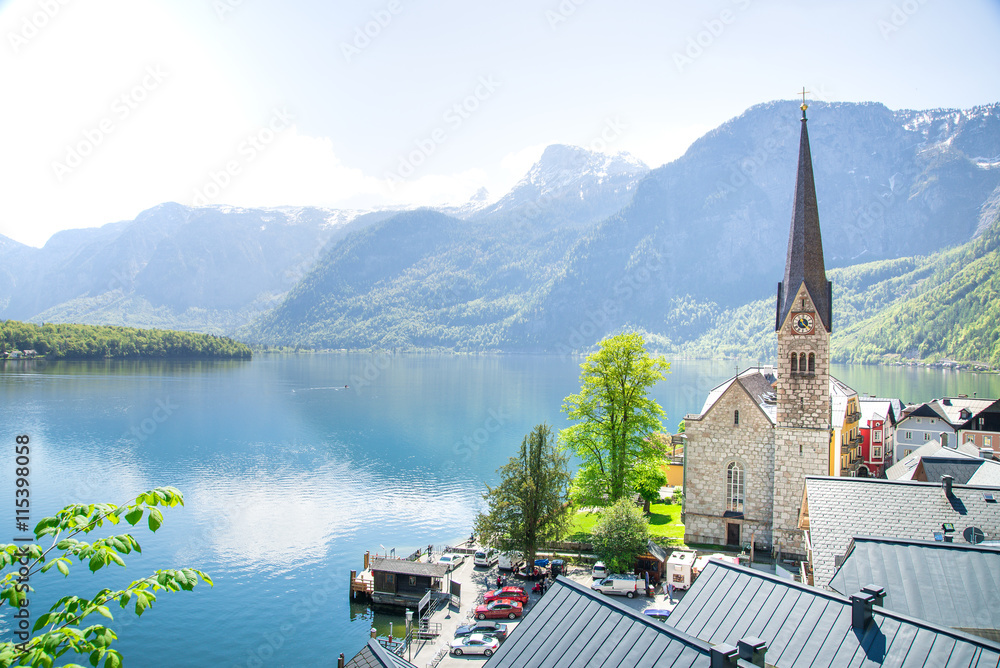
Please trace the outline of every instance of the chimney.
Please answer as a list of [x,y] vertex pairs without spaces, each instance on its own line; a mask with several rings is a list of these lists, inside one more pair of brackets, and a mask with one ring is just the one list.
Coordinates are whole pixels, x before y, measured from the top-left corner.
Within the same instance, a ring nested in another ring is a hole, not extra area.
[[344,653],[340,653],[337,664],[338,668],[345,668],[345,657]]
[[953,495],[952,488],[954,478],[949,475],[942,475],[941,480],[942,484],[945,494],[949,497]]
[[886,595],[886,591],[884,587],[880,587],[874,584],[870,584],[862,588],[862,593],[869,594],[873,597],[873,605],[881,607],[883,606],[883,602]]
[[875,596],[869,593],[863,592],[851,596],[852,614],[852,628],[856,631],[863,633],[872,622],[872,609]]
[[738,648],[725,643],[720,644],[712,647],[710,651],[710,662],[711,668],[726,668],[738,666]]
[[738,650],[740,659],[760,668],[765,668],[765,657],[767,649],[767,642],[757,637],[746,637],[738,640]]

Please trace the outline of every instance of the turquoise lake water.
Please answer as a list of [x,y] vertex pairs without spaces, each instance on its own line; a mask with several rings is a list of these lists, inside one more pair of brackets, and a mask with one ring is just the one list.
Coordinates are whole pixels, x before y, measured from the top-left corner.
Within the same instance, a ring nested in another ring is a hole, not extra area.
[[[18,434],[30,436],[32,523],[71,502],[123,502],[152,487],[172,484],[185,494],[186,507],[166,510],[164,526],[154,535],[145,529],[134,531],[144,551],[127,559],[127,570],[112,566],[96,576],[77,563],[67,583],[54,571],[36,578],[31,613],[38,615],[67,590],[92,595],[103,587],[120,587],[159,568],[190,566],[207,571],[215,580],[214,589],[200,584],[194,592],[165,593],[141,619],[116,608],[117,646],[130,666],[333,666],[340,651],[350,657],[363,646],[372,624],[384,631],[402,619],[348,604],[348,571],[361,568],[364,550],[394,551],[402,556],[429,544],[441,546],[468,536],[484,487],[536,423],[564,427],[561,400],[579,389],[579,359],[542,356],[408,356],[333,354],[260,357],[250,362],[192,362],[8,363],[0,372],[0,543],[17,536],[14,520],[14,443]],[[840,366],[833,373],[860,392],[917,401],[961,393],[1000,397],[1000,377],[931,369]],[[674,361],[671,375],[652,392],[667,412],[665,427],[673,430],[685,413],[699,411],[709,389],[734,374],[734,362]],[[0,637],[10,638],[12,627],[7,607],[0,619]]]

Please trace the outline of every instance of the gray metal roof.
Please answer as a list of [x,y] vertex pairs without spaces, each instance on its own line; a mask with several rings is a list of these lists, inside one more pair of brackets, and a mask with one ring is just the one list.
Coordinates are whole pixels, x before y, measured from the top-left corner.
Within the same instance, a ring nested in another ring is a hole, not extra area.
[[956,530],[955,542],[967,542],[962,534],[966,528],[977,527],[984,533],[986,540],[1000,540],[1000,501],[988,502],[983,494],[992,494],[1000,500],[1000,488],[954,484],[949,498],[940,483],[864,478],[806,476],[806,508],[813,559],[814,583],[818,586],[826,586],[835,574],[836,558],[843,557],[854,536],[870,535],[919,540],[932,540],[934,531],[941,531],[943,523],[953,523]]
[[375,639],[370,639],[363,649],[345,664],[345,668],[416,668],[414,665],[384,648]]
[[898,668],[996,668],[1000,663],[1000,644],[875,607],[872,622],[863,632],[853,630],[850,599],[755,570],[711,560],[666,622],[682,631],[712,644],[727,643],[735,645],[740,638],[756,636],[768,642],[766,663],[780,668],[892,666]]
[[856,537],[847,557],[829,584],[832,589],[847,596],[870,584],[884,587],[886,592],[883,608],[985,637],[1000,642],[1000,547],[987,547],[956,543],[868,537]]
[[560,576],[535,606],[529,611],[497,652],[486,664],[487,668],[651,667],[656,666],[693,667],[710,667],[710,647],[705,643],[649,618],[614,599]]
[[371,562],[370,567],[372,571],[379,571],[407,575],[416,575],[434,577],[444,577],[448,571],[448,566],[444,564],[417,562],[402,559],[380,558],[374,558]]
[[981,459],[973,459],[969,457],[948,457],[926,456],[921,458],[913,479],[928,482],[940,482],[943,475],[950,475],[955,483],[966,484],[983,464],[985,460]]

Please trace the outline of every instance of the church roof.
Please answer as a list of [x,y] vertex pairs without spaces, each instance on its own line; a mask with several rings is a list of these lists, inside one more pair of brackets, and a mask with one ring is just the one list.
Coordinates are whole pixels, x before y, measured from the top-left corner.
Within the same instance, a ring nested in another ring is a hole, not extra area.
[[773,384],[776,378],[772,375],[773,369],[769,367],[748,369],[722,383],[711,390],[708,395],[699,416],[704,416],[735,382],[739,382],[741,386],[761,409],[772,423],[776,423],[776,394]]
[[832,305],[831,284],[826,278],[816,194],[813,174],[805,113],[802,114],[798,168],[784,278],[779,290],[775,330],[779,329],[793,307],[800,285],[804,282],[816,307],[818,317],[828,332],[832,330]]

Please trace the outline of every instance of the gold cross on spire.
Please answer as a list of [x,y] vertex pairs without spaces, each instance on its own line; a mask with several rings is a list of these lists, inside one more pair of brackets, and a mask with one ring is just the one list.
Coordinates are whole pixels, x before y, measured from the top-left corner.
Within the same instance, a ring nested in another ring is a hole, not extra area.
[[802,103],[800,107],[803,114],[803,118],[805,118],[805,113],[808,106],[805,101],[805,95],[809,93],[809,90],[807,92],[803,86],[801,93],[798,93],[802,95]]

